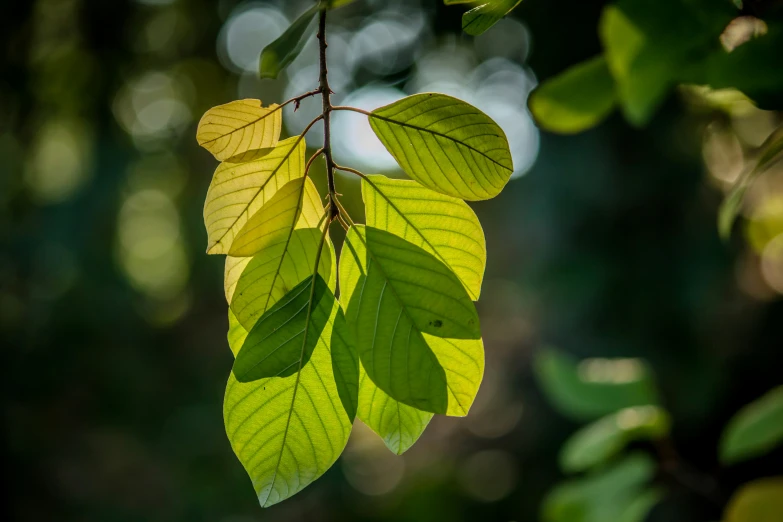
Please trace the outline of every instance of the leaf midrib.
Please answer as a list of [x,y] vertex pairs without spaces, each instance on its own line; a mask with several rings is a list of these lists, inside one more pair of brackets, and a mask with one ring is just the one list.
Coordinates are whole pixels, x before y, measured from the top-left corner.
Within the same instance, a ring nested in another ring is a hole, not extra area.
[[[246,124],[236,128],[232,130],[232,131],[207,141],[203,142],[202,145],[210,144],[218,140],[251,126],[255,124],[276,113],[277,111],[282,109],[282,105],[277,105],[276,107],[268,112],[264,115]],[[216,125],[216,123],[210,122],[208,123],[212,125]]]

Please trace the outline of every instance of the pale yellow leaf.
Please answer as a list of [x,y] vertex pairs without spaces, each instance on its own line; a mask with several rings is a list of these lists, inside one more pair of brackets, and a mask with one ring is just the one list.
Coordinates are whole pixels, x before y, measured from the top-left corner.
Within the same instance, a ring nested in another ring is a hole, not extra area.
[[281,132],[282,116],[281,106],[274,104],[263,108],[261,100],[251,99],[244,99],[213,107],[206,112],[199,123],[197,131],[197,139],[199,144],[213,154],[216,159],[223,161],[254,150],[273,147],[277,144]]

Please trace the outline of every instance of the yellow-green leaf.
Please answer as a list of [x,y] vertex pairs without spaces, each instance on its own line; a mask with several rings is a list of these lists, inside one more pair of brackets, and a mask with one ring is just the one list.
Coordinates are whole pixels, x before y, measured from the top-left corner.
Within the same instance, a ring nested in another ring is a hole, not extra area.
[[549,131],[566,134],[581,132],[598,124],[610,114],[616,103],[613,80],[603,56],[599,56],[588,61],[576,65],[541,84],[529,97],[529,107],[539,126]]
[[486,262],[486,246],[483,230],[473,210],[462,200],[435,192],[414,181],[390,179],[384,176],[372,175],[362,181],[362,193],[365,204],[366,225],[385,230],[402,238],[434,255],[456,274],[473,300],[479,299]]
[[304,165],[305,141],[303,137],[297,136],[279,142],[274,148],[254,151],[244,163],[222,162],[216,170],[208,191],[204,209],[204,218],[208,236],[207,254],[227,254],[238,232],[245,224],[266,202],[270,200],[281,186],[294,179],[304,177]]
[[722,436],[720,447],[721,460],[725,463],[733,463],[762,455],[783,442],[783,386],[779,386],[743,408],[731,419]]
[[508,143],[504,132],[491,118],[468,103],[446,95],[434,93],[425,93],[413,95],[373,111],[369,118],[373,130],[402,168],[410,177],[437,192],[467,200],[482,200],[491,198],[500,193],[513,172],[513,163]]
[[780,522],[783,515],[783,477],[770,477],[756,480],[746,484],[740,488],[738,492],[734,494],[725,510],[723,522]]
[[353,328],[362,366],[375,384],[394,399],[422,410],[456,416],[466,415],[475,397],[483,375],[484,358],[477,313],[474,306],[461,283],[446,266],[424,250],[392,234],[372,227],[354,226],[348,232],[342,251],[339,271],[342,302],[348,323]]
[[[332,309],[318,311],[327,314],[328,319],[307,361],[301,361],[301,369],[286,376],[274,376],[247,383],[238,382],[232,373],[229,378],[223,408],[226,431],[234,451],[251,478],[261,506],[268,507],[294,495],[322,475],[337,459],[345,446],[351,430],[356,398],[349,395],[356,393],[358,374],[356,360],[343,340],[346,333],[338,331],[346,324],[335,320],[340,306],[332,299]],[[236,343],[242,336],[235,333],[233,337]],[[235,330],[242,326],[235,322]]]
[[562,448],[560,455],[560,463],[563,470],[572,473],[586,470],[607,461],[616,455],[629,443],[636,440],[651,439],[660,439],[669,433],[671,422],[669,414],[661,408],[649,405],[626,408],[596,421],[582,428],[569,438]]
[[236,157],[249,151],[273,147],[277,144],[281,132],[282,114],[280,105],[273,104],[268,107],[263,107],[262,102],[256,99],[242,99],[208,109],[200,121],[197,130],[197,139],[199,144],[213,154],[215,158],[221,161]]
[[290,237],[303,205],[304,186],[305,178],[299,178],[290,181],[278,189],[275,193],[245,224],[237,233],[228,252],[231,256],[240,257],[252,256],[271,245],[278,243],[284,238]]
[[[307,228],[317,228],[324,213],[323,203],[317,189],[311,180],[307,177],[303,199],[302,210],[296,223],[295,230]],[[253,257],[238,257],[226,256],[224,280],[224,290],[228,304],[232,304],[232,297],[237,284],[245,269]],[[267,248],[272,251],[290,241],[290,236],[280,238],[279,243],[270,244]],[[330,287],[333,288],[334,274],[327,276],[327,272],[321,273],[330,283]],[[332,253],[332,260],[334,260],[333,247],[327,236],[327,243]],[[288,248],[284,246],[281,255],[285,256]],[[260,252],[257,256],[265,256],[266,252]],[[246,326],[251,326],[245,322]]]

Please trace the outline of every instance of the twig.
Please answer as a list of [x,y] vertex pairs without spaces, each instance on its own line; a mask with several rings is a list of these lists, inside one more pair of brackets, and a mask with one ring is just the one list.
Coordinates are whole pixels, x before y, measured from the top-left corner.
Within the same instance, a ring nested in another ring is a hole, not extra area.
[[[331,141],[330,114],[332,108],[330,98],[332,92],[328,83],[328,72],[326,58],[326,52],[327,44],[325,35],[326,19],[326,10],[319,11],[319,28],[318,32],[320,75],[319,80],[320,90],[322,97],[322,106],[323,110],[322,115],[324,122],[324,136],[323,151],[326,162],[327,182],[330,201],[336,201],[336,196],[334,174],[334,164],[332,156]],[[333,219],[339,212],[339,208],[335,205],[330,205]]]

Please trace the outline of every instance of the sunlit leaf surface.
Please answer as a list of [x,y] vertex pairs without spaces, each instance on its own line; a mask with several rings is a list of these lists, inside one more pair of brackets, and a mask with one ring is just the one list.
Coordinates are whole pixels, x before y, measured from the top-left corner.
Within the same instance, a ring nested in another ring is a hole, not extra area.
[[204,210],[204,218],[208,236],[207,254],[228,254],[235,237],[249,219],[268,201],[273,197],[277,190],[288,182],[304,175],[304,164],[305,140],[298,135],[279,142],[274,148],[255,151],[249,159],[242,163],[225,162],[220,164],[215,172],[207,194]]
[[390,179],[384,176],[373,175],[362,181],[362,193],[365,204],[366,225],[385,230],[405,239],[435,256],[456,274],[474,301],[478,299],[486,263],[486,247],[483,230],[473,210],[462,200],[434,192],[414,181]]
[[721,460],[726,463],[733,463],[762,455],[783,442],[783,386],[774,389],[759,399],[747,405],[736,414],[729,423],[723,434],[720,446],[720,452]]
[[340,283],[347,321],[356,333],[356,343],[363,366],[374,383],[394,399],[426,411],[459,416],[466,415],[476,395],[483,374],[484,358],[477,313],[474,306],[461,283],[448,268],[426,251],[390,233],[370,227],[356,226],[349,231],[342,251],[340,266]]
[[562,448],[560,456],[561,467],[567,472],[580,472],[605,462],[620,452],[626,445],[635,440],[658,439],[668,434],[672,422],[666,411],[656,406],[638,406],[624,409],[596,421],[584,427],[572,435]]
[[279,105],[273,104],[268,107],[263,107],[260,100],[252,99],[238,100],[211,108],[204,115],[198,125],[197,136],[198,143],[213,154],[215,158],[222,161],[239,156],[249,151],[273,147],[277,144],[281,132],[282,118],[282,112]]
[[580,363],[564,353],[550,349],[543,349],[537,353],[534,362],[535,374],[545,394],[552,404],[562,413],[578,420],[594,419],[617,411],[623,408],[658,403],[658,395],[650,372],[646,364],[638,359],[587,359]]
[[529,107],[539,126],[549,131],[567,134],[581,132],[596,125],[609,115],[616,103],[615,86],[604,57],[600,56],[576,65],[541,84],[530,96]]
[[370,117],[370,123],[377,136],[407,174],[427,187],[444,194],[468,200],[482,200],[494,197],[503,189],[513,171],[512,159],[507,140],[503,131],[493,120],[473,106],[455,98],[438,93],[426,93],[413,95],[373,111]]
[[[331,309],[319,309],[318,313],[325,313],[328,319],[307,361],[302,361],[300,370],[285,376],[273,376],[247,383],[238,382],[232,372],[229,378],[224,401],[224,418],[227,434],[234,451],[249,474],[261,505],[265,507],[275,504],[295,494],[314,481],[334,463],[344,448],[351,430],[356,397],[348,397],[357,390],[358,368],[355,358],[343,341],[347,332],[338,331],[346,324],[334,321],[340,307],[333,299]],[[234,323],[232,340],[236,343],[241,340],[240,325]]]

